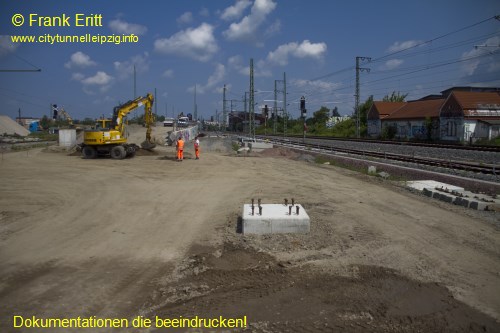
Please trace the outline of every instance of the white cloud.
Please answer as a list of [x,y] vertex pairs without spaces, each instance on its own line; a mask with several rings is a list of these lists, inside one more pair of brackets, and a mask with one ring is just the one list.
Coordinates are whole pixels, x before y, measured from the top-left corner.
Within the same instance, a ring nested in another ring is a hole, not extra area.
[[301,44],[294,42],[286,44],[280,46],[274,51],[269,52],[267,57],[267,61],[271,63],[283,66],[287,65],[289,56],[293,56],[299,58],[305,58],[307,57],[317,59],[321,59],[325,53],[327,49],[326,43],[312,43],[308,40],[304,40]]
[[164,71],[162,75],[163,77],[168,78],[173,78],[174,74],[174,71],[172,69],[168,69]]
[[80,68],[88,67],[96,65],[96,63],[89,58],[91,57],[87,55],[80,51],[79,51],[77,52],[76,52],[70,56],[70,61],[63,65],[67,68],[81,67]]
[[[216,66],[213,74],[208,77],[206,85],[196,85],[196,89],[197,93],[203,94],[214,87],[223,80],[226,74],[226,69],[224,65],[222,64],[216,64]],[[193,93],[195,88],[194,86],[188,88],[188,92]]]
[[115,61],[113,64],[116,71],[119,79],[126,79],[131,76],[134,72],[134,65],[135,67],[136,73],[146,73],[149,69],[149,55],[147,51],[142,54],[138,55],[132,57],[128,60],[120,62],[121,61]]
[[379,68],[382,70],[391,70],[397,68],[402,64],[404,63],[404,61],[400,59],[392,59],[387,61]]
[[[492,48],[480,47],[480,46],[462,54],[461,60],[466,60],[461,65],[461,70],[467,75],[472,75],[476,73],[480,65],[483,61],[487,59],[490,63],[486,71],[489,72],[495,72],[500,66],[500,64],[497,60],[496,62],[494,57],[485,57],[477,58],[491,52]],[[496,46],[500,45],[500,37],[496,36],[486,40],[486,41],[480,45],[492,46]]]
[[400,42],[396,42],[389,47],[387,51],[389,53],[401,51],[415,46],[423,42],[416,40],[410,40],[408,41]]
[[114,78],[106,73],[102,71],[98,71],[95,75],[85,78],[83,74],[76,73],[72,75],[72,79],[76,80],[82,83],[84,92],[89,95],[96,95],[96,89],[102,93],[108,91],[112,84],[114,80]]
[[291,85],[299,88],[306,89],[312,89],[322,91],[330,91],[334,89],[338,88],[342,85],[339,83],[337,83],[319,80],[313,80],[315,81],[300,79],[292,79],[291,81]]
[[203,22],[198,28],[191,28],[178,32],[169,38],[157,39],[154,43],[155,50],[167,54],[174,54],[180,56],[187,56],[193,59],[204,62],[209,60],[218,50],[218,46],[215,38],[213,34],[214,27],[211,25]]
[[237,0],[235,4],[232,6],[228,7],[224,10],[220,16],[220,18],[227,21],[237,19],[241,17],[243,13],[244,10],[252,4],[250,0]]
[[80,81],[85,85],[94,85],[103,86],[108,85],[112,82],[113,78],[113,77],[102,71],[98,71],[94,76],[83,79]]
[[233,41],[255,41],[255,34],[259,28],[265,21],[267,16],[276,8],[276,4],[271,0],[255,0],[251,10],[250,14],[244,17],[240,22],[231,24],[228,29],[223,32],[223,34],[228,40]]
[[191,12],[185,12],[177,19],[177,23],[182,24],[187,24],[192,22],[193,20],[193,16]]
[[11,40],[11,36],[9,35],[0,35],[0,56],[1,56],[8,53],[13,52],[18,48],[20,44],[18,43],[13,43]]
[[110,20],[109,26],[112,31],[112,32],[120,34],[127,34],[142,35],[146,33],[148,28],[142,25],[130,23],[123,21],[120,19],[116,19],[111,21]]

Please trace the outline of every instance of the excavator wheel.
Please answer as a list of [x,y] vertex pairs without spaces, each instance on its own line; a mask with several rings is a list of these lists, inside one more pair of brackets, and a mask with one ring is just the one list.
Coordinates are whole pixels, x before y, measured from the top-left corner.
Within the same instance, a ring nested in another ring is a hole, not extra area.
[[126,150],[126,156],[127,158],[131,158],[135,156],[136,152],[136,148],[137,150],[138,148],[139,147],[135,148],[137,147],[134,145],[129,145]]
[[113,159],[124,159],[126,156],[126,151],[124,147],[122,146],[116,146],[111,149],[110,154]]
[[97,156],[97,150],[91,146],[84,146],[82,149],[82,157],[85,159],[95,159]]

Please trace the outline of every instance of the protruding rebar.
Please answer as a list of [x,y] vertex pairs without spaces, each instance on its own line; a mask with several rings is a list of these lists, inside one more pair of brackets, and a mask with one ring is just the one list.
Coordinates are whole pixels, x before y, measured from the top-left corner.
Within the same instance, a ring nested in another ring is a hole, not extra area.
[[289,215],[292,215],[292,206],[289,206]]
[[299,215],[299,209],[300,209],[299,205],[295,206],[296,208],[296,215]]
[[259,197],[258,202],[258,206],[262,205],[261,204],[261,200]]
[[259,206],[259,215],[263,216],[262,215],[262,206]]
[[251,214],[253,217],[254,213],[254,207],[252,204],[251,209],[252,213]]
[[251,199],[252,205],[253,207],[254,205],[254,198]]
[[291,199],[292,207],[295,203],[294,198]]
[[288,204],[288,199],[286,198],[284,199],[285,205],[286,207]]

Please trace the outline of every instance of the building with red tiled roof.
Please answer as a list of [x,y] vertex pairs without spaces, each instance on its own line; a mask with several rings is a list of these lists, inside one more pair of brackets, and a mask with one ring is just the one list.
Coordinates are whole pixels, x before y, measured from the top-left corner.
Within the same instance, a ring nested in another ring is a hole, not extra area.
[[379,137],[381,134],[381,121],[400,108],[406,104],[406,102],[392,102],[378,101],[374,101],[372,105],[367,114],[367,132],[368,136],[373,137]]
[[392,126],[396,128],[395,136],[398,138],[413,139],[439,139],[439,116],[441,107],[444,101],[444,98],[438,99],[420,100],[408,102],[383,120],[383,126]]
[[500,135],[500,94],[497,92],[481,92],[459,91],[452,91],[441,108],[440,117],[440,140],[463,141],[472,141],[482,138],[491,139]]
[[500,88],[460,87],[455,87],[443,91],[441,97],[433,95],[414,101],[396,103],[375,101],[367,114],[368,135],[372,137],[379,137],[388,130],[398,138],[405,139],[429,139],[465,142],[474,141],[478,139],[492,139],[500,135]]

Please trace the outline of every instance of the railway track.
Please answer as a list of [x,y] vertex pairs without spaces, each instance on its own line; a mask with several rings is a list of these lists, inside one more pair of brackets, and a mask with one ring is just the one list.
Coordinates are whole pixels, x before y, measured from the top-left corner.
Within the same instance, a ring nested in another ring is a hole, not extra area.
[[492,164],[486,164],[474,162],[467,162],[441,159],[391,153],[366,150],[352,149],[336,147],[322,143],[318,143],[302,142],[302,138],[297,138],[289,137],[286,139],[275,137],[267,137],[265,138],[277,144],[293,148],[306,149],[312,150],[317,152],[330,153],[339,153],[358,156],[367,157],[411,163],[435,167],[479,173],[491,175],[496,175],[500,174],[500,166]]
[[[468,146],[460,144],[432,143],[417,142],[397,141],[393,141],[370,139],[342,138],[323,136],[314,136],[308,135],[306,139],[316,139],[332,141],[346,141],[378,144],[391,145],[408,146],[427,147],[449,149],[475,151],[496,152],[500,152],[500,146],[474,145]],[[302,135],[288,135],[287,138],[302,139]],[[272,138],[280,138],[276,135],[268,135],[265,137]]]

